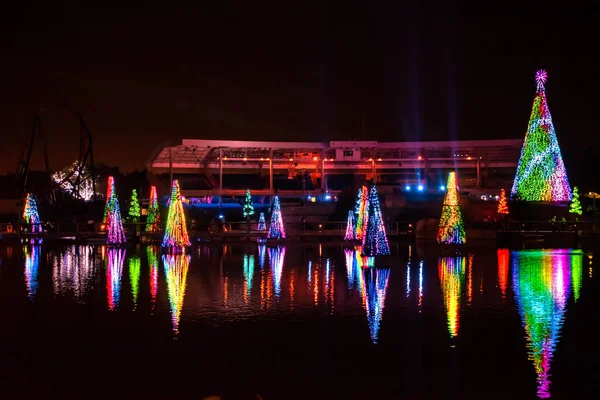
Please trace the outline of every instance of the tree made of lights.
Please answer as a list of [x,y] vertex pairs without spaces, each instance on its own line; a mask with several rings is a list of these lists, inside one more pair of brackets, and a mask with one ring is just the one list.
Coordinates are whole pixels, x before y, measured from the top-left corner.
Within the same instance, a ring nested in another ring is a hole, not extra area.
[[355,238],[354,220],[354,216],[355,212],[353,210],[349,210],[347,220],[347,226],[345,235],[344,240],[354,240]]
[[573,189],[572,198],[570,206],[569,213],[575,214],[578,215],[582,215],[582,209],[579,197],[578,187],[574,187]]
[[132,192],[130,201],[128,214],[131,219],[131,221],[136,222],[138,222],[141,215],[140,206],[138,197],[136,189],[133,189]]
[[154,232],[158,231],[158,225],[160,217],[158,202],[156,186],[151,186],[149,204],[147,212],[146,225],[146,232]]
[[28,193],[25,201],[23,213],[23,219],[26,224],[30,225],[30,232],[42,232],[42,228],[37,205],[35,198],[32,193]]
[[121,214],[119,201],[117,196],[113,193],[113,199],[112,203],[111,208],[108,212],[109,218],[108,222],[107,235],[107,244],[111,245],[115,245],[122,244],[126,242],[123,226]]
[[437,237],[437,242],[445,244],[466,244],[466,237],[460,203],[457,184],[456,173],[453,171],[449,173],[446,187],[447,191],[445,196],[440,219]]
[[362,254],[365,256],[369,256],[390,255],[390,250],[385,230],[385,226],[380,206],[378,193],[375,184],[370,188],[368,200],[367,223],[365,232],[362,241]]
[[355,221],[355,235],[356,239],[362,241],[364,236],[365,232],[366,225],[368,221],[368,208],[369,192],[367,187],[363,185],[359,190],[358,193],[355,209],[356,218]]
[[104,210],[103,223],[108,226],[110,215],[110,211],[112,208],[113,202],[116,195],[114,177],[112,176],[108,176],[107,188],[106,201]]
[[259,215],[258,225],[257,230],[261,231],[265,231],[267,229],[266,226],[265,216],[263,212],[262,211]]
[[286,236],[282,217],[281,212],[280,202],[278,196],[274,196],[273,201],[273,206],[268,233],[268,238],[277,239],[285,239]]
[[548,107],[544,85],[547,79],[547,73],[543,69],[536,72],[537,88],[529,123],[511,192],[511,198],[523,201],[539,201],[546,202],[569,201],[572,195],[557,138],[554,128],[551,115]]
[[497,211],[499,214],[503,214],[505,215],[509,214],[509,211],[507,202],[507,198],[506,194],[505,189],[501,189],[499,201]]
[[171,198],[168,213],[164,237],[162,243],[162,247],[179,248],[190,246],[190,240],[187,232],[186,221],[183,206],[181,199],[180,189],[178,181],[174,180],[173,182]]
[[250,190],[247,190],[243,207],[243,216],[248,219],[252,217],[255,213],[252,201]]

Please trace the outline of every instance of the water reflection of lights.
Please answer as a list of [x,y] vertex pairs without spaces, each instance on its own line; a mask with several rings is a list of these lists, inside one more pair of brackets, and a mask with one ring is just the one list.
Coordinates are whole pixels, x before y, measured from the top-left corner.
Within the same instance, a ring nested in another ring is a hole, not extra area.
[[152,306],[152,309],[154,309],[158,290],[158,248],[155,246],[147,246],[146,250],[150,276],[150,290]]
[[108,248],[106,251],[108,255],[106,259],[107,263],[106,268],[106,281],[108,304],[109,310],[113,311],[118,307],[120,300],[120,294],[122,273],[125,256],[125,250],[120,248]]
[[259,264],[261,271],[264,269],[266,260],[266,246],[264,245],[259,245],[258,248],[258,252]]
[[390,273],[390,269],[384,269],[370,268],[368,269],[363,269],[360,274],[362,278],[359,283],[361,286],[359,290],[363,298],[363,306],[366,310],[371,339],[374,344],[377,344],[379,339],[379,333],[385,302]]
[[95,271],[95,263],[94,248],[91,246],[70,246],[62,252],[56,253],[53,258],[53,284],[54,294],[57,295],[72,293],[77,301],[81,301],[84,294],[91,284]]
[[423,261],[420,261],[419,266],[419,281],[418,304],[419,312],[423,311],[422,310],[423,290]]
[[513,289],[528,341],[529,357],[533,363],[537,378],[537,395],[541,398],[550,398],[550,365],[555,348],[558,343],[562,326],[565,318],[567,301],[572,288],[575,300],[578,300],[582,276],[582,251],[560,250],[556,251],[548,250],[540,251],[520,251],[512,252],[512,275]]
[[41,252],[41,246],[37,246],[23,246],[23,248],[25,259],[25,269],[24,273],[28,292],[30,300],[33,301],[38,287],[38,278],[39,260]]
[[283,265],[285,257],[285,253],[286,249],[285,246],[277,246],[269,249],[269,263],[273,282],[275,295],[278,300],[281,293],[281,278],[283,269]]
[[170,303],[171,315],[173,330],[175,334],[179,333],[179,326],[181,313],[184,301],[187,277],[190,259],[190,255],[178,255],[163,255],[163,261],[166,278],[168,295]]
[[[466,267],[466,257],[441,257],[438,261],[438,269],[445,309],[447,314],[448,326],[449,333],[452,338],[457,337],[460,323],[460,306]],[[470,267],[469,269],[469,277],[470,275]]]
[[509,249],[497,249],[498,269],[498,284],[500,288],[502,295],[502,299],[506,298],[506,291],[508,282],[509,268]]
[[128,262],[128,267],[131,290],[133,302],[133,307],[134,311],[137,307],[137,305],[139,290],[139,286],[141,270],[141,259],[137,256],[130,256]]
[[248,305],[251,294],[255,264],[254,255],[245,254],[243,260],[244,289],[244,300]]

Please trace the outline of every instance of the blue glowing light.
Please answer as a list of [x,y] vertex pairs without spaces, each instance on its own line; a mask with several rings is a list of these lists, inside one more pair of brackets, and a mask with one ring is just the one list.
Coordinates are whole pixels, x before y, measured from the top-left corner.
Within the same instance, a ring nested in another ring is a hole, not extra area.
[[418,188],[419,191],[423,191],[423,186],[421,185],[419,185]]
[[411,187],[407,185],[405,188],[406,191],[410,191],[411,189]]
[[440,191],[445,191],[445,186],[441,185],[443,186],[440,186]]

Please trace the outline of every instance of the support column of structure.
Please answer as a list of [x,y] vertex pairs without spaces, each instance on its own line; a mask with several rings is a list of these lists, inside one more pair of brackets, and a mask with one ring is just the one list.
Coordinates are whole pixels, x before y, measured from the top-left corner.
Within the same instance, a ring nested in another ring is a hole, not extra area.
[[219,209],[221,209],[222,205],[222,200],[223,180],[223,155],[222,148],[219,148]]
[[421,183],[424,187],[426,191],[427,190],[429,186],[429,163],[427,151],[428,150],[424,149],[419,153],[423,155],[424,163],[424,169],[423,167],[424,174],[424,178],[422,182],[419,182],[420,185]]
[[377,182],[377,175],[376,164],[376,160],[374,159],[372,159],[372,171],[373,183],[376,184]]
[[269,151],[269,188],[271,193],[275,192],[274,191],[273,178],[273,151],[271,148]]
[[480,165],[481,161],[480,158],[478,158],[476,164],[476,177],[477,187],[481,187],[481,180]]
[[172,146],[170,146],[169,149],[169,166],[170,184],[170,188],[172,188],[173,184],[173,170],[172,151]]

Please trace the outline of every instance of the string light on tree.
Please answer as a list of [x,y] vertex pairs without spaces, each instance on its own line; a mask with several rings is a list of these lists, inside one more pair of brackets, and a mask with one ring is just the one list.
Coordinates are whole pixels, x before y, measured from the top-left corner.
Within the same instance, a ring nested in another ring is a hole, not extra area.
[[575,214],[578,215],[582,215],[582,209],[579,197],[578,187],[574,187],[573,189],[572,198],[570,206],[569,213]]
[[113,193],[113,199],[111,208],[108,213],[109,217],[107,233],[107,244],[114,245],[122,244],[126,242],[122,221],[119,201],[117,196]]
[[267,238],[278,239],[285,239],[286,236],[281,213],[279,197],[274,195],[273,202],[273,208],[271,216],[269,229]]
[[247,191],[243,207],[243,215],[245,218],[249,218],[253,216],[255,213],[252,201],[250,190],[247,190]]
[[354,240],[355,238],[354,218],[354,214],[355,214],[353,210],[349,210],[347,220],[347,226],[345,235],[344,240]]
[[27,193],[22,217],[26,224],[30,225],[30,232],[35,233],[42,233],[42,228],[39,214],[36,200],[32,193]]
[[364,237],[365,231],[366,226],[368,222],[368,209],[369,207],[368,202],[369,192],[367,187],[363,185],[359,190],[357,200],[355,212],[357,213],[356,217],[355,234],[356,239],[362,241]]
[[160,217],[158,202],[156,186],[151,186],[150,193],[150,197],[148,209],[147,213],[146,226],[146,232],[158,232],[158,225]]
[[547,80],[547,72],[540,69],[536,74],[537,89],[527,131],[524,142],[511,193],[512,198],[524,201],[542,201],[546,202],[567,201],[571,200],[571,192],[564,164],[548,106],[544,86]]
[[140,206],[138,197],[136,189],[133,189],[130,201],[128,214],[132,221],[134,222],[138,222],[141,215]]
[[447,185],[446,184],[447,191],[444,199],[437,237],[438,243],[449,244],[466,244],[466,237],[462,215],[460,206],[460,202],[457,185],[456,173],[453,171],[449,173]]
[[110,211],[112,207],[113,202],[116,195],[115,190],[115,184],[113,175],[108,177],[107,188],[106,201],[104,210],[103,223],[108,226],[110,215]]
[[362,245],[362,254],[366,256],[390,255],[390,250],[385,230],[385,226],[380,206],[378,193],[375,185],[373,185],[369,191],[368,204],[368,211],[366,212],[367,224],[365,232],[363,236]]
[[507,202],[507,198],[506,194],[505,189],[501,189],[500,195],[497,212],[500,214],[504,214],[505,215],[509,214],[509,211]]
[[169,207],[164,237],[162,243],[162,247],[175,248],[182,248],[190,245],[190,241],[188,236],[185,217],[178,180],[173,180],[172,192]]

